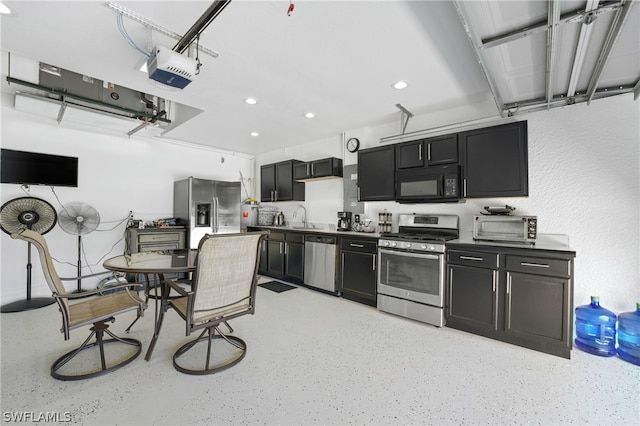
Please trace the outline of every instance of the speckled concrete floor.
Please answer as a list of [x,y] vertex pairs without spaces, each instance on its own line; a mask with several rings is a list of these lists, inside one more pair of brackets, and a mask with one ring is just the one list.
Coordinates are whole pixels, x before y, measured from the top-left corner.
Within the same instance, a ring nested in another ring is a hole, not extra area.
[[[20,415],[30,419],[48,415],[68,423],[133,425],[258,424],[591,424],[640,425],[640,368],[616,358],[599,358],[574,349],[571,361],[445,328],[441,329],[386,314],[370,307],[301,288],[278,294],[258,287],[257,314],[233,320],[234,332],[248,343],[247,357],[232,369],[210,376],[190,376],[175,372],[170,361],[174,351],[185,342],[184,323],[174,312],[169,312],[153,357],[148,363],[141,356],[126,367],[106,376],[75,382],[61,382],[51,378],[48,371],[53,360],[86,338],[86,329],[73,331],[70,343],[58,332],[60,316],[55,305],[33,311],[1,315],[1,396],[2,424]],[[130,333],[147,347],[152,333],[153,311],[152,306]],[[135,316],[132,312],[118,318],[112,329],[120,334]]]

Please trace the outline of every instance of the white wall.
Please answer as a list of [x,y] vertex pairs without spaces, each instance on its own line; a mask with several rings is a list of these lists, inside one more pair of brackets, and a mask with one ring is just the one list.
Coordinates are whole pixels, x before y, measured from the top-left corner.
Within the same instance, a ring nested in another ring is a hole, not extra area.
[[[577,252],[575,267],[575,306],[588,303],[590,295],[599,295],[602,305],[617,312],[635,310],[635,302],[640,300],[640,123],[640,105],[630,94],[592,102],[589,106],[582,104],[519,116],[519,120],[527,120],[529,135],[529,197],[494,199],[471,199],[459,204],[427,204],[403,205],[392,202],[371,202],[365,204],[365,216],[377,223],[377,214],[385,209],[393,213],[396,226],[398,213],[446,213],[459,215],[461,232],[472,230],[472,216],[480,213],[486,205],[510,205],[517,208],[516,213],[538,215],[540,233],[569,235],[571,247]],[[337,183],[317,194],[314,184],[307,184],[306,205],[315,207],[309,209],[312,221],[335,222],[335,212],[342,209],[342,186]],[[256,157],[256,166],[289,158],[308,160],[343,153],[344,165],[357,163],[357,155],[342,151],[323,141],[303,145],[296,151],[270,153]],[[363,148],[379,146],[379,138],[401,133],[398,125],[373,128],[353,129],[346,132],[347,137],[359,137]],[[431,127],[464,121],[453,117],[442,117],[440,122],[433,121],[432,117],[416,117],[407,130],[409,132]],[[290,203],[276,203],[287,214]]]
[[[102,271],[102,260],[124,252],[123,236],[126,222],[111,230],[132,211],[135,218],[150,221],[173,216],[173,182],[190,176],[239,182],[241,171],[250,189],[254,171],[253,158],[181,143],[168,143],[156,138],[128,138],[124,135],[103,133],[92,128],[76,126],[63,122],[59,126],[55,120],[15,111],[3,93],[1,146],[5,148],[79,157],[79,186],[75,188],[55,187],[58,201],[49,186],[31,186],[29,194],[49,202],[59,212],[62,204],[79,201],[90,204],[100,213],[101,223],[98,230],[82,237],[87,260],[82,263],[93,267],[84,269],[83,274]],[[26,298],[26,284],[27,245],[2,233],[0,245],[0,287],[2,304]],[[77,237],[66,233],[58,226],[45,235],[53,256],[63,264],[56,264],[60,277],[72,277],[76,275],[77,249]],[[32,297],[50,295],[42,274],[36,250],[32,254],[33,272]],[[19,185],[1,184],[1,203],[26,195]],[[102,277],[83,281],[83,288],[93,288]],[[74,281],[66,281],[67,289],[73,289],[77,285]]]

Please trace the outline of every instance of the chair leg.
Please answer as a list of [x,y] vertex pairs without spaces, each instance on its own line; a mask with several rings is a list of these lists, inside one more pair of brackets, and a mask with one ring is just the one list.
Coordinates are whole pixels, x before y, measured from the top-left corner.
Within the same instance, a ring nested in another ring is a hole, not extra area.
[[[51,376],[56,379],[65,381],[86,379],[98,376],[115,370],[133,361],[141,353],[142,345],[140,341],[129,338],[121,338],[112,333],[108,328],[109,326],[103,321],[94,324],[91,328],[91,333],[81,346],[63,355],[54,362],[51,367]],[[60,369],[80,353],[84,350],[98,346],[100,357],[100,369],[95,369],[89,373],[75,374],[65,374],[59,373]],[[104,344],[120,343],[136,347],[135,352],[123,360],[109,367],[107,365]],[[111,337],[110,339],[104,339],[104,333]],[[95,342],[89,343],[94,335],[96,339]]]
[[[146,283],[145,290],[144,289],[145,295],[145,304],[148,304],[149,298],[149,292],[150,282],[148,274],[144,274]],[[142,311],[138,311],[138,313],[136,317],[133,322],[129,325],[125,331],[127,333],[129,333],[134,324],[142,317]]]
[[[221,332],[218,326],[214,325],[206,329],[195,339],[180,347],[175,353],[173,357],[173,364],[175,369],[185,374],[198,375],[214,374],[229,368],[240,362],[246,354],[247,345],[243,340],[235,336],[228,336]],[[178,358],[195,347],[199,343],[207,341],[206,358],[203,369],[196,369],[188,368],[178,363]],[[212,354],[214,345],[216,340],[223,340],[238,349],[237,354],[229,359],[219,361],[212,365]]]

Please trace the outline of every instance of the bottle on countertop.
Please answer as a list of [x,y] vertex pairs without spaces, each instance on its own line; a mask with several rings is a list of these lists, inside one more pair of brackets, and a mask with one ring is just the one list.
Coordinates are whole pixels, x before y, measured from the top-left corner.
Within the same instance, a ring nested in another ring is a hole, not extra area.
[[636,311],[621,313],[618,317],[618,327],[617,334],[618,340],[617,353],[620,358],[624,360],[640,366],[640,301],[636,305]]
[[576,337],[574,342],[579,349],[592,354],[605,357],[615,356],[616,352],[615,341],[616,343],[616,315],[611,311],[600,306],[598,296],[591,296],[591,304],[579,306],[575,309],[575,317]]

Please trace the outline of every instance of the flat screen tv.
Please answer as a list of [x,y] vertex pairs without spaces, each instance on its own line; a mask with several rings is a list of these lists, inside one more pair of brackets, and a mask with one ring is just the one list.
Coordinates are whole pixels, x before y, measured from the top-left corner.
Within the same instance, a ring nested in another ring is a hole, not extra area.
[[0,156],[0,179],[1,183],[7,183],[33,185],[61,186],[78,187],[78,158],[74,157],[62,156],[6,149],[1,149]]

